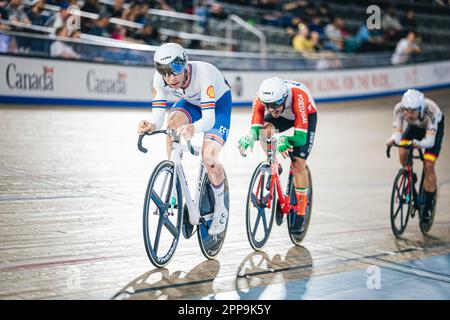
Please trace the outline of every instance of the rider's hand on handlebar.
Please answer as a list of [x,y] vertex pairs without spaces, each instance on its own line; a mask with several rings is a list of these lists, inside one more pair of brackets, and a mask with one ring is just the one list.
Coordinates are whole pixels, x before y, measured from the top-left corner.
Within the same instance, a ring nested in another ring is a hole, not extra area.
[[386,143],[385,141],[387,147],[391,147],[390,146],[394,145],[395,141],[392,137],[389,137],[386,141]]
[[252,150],[254,146],[254,142],[255,140],[253,135],[251,134],[247,134],[239,139],[238,143],[238,147],[240,152],[242,156],[245,156],[245,152],[248,147]]
[[278,140],[277,138],[277,151],[281,154],[283,158],[289,158],[289,153],[292,152],[293,152],[293,147],[288,140],[289,139],[285,136],[280,136]]
[[187,140],[189,140],[193,137],[195,132],[195,128],[193,124],[187,124],[189,125],[184,125],[178,128],[177,130],[177,134],[184,137]]
[[138,134],[141,135],[142,135],[147,132],[148,133],[150,133],[156,129],[156,126],[152,123],[149,122],[145,120],[142,120],[139,125],[138,130]]

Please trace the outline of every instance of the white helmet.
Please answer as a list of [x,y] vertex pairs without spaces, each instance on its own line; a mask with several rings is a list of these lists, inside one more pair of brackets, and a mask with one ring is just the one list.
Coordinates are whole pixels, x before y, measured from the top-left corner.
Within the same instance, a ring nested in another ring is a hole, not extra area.
[[412,110],[420,111],[420,113],[422,113],[425,107],[425,101],[424,94],[421,92],[417,90],[413,89],[409,89],[403,94],[402,98],[401,103],[403,107],[407,109]]
[[257,95],[259,99],[267,108],[272,109],[276,109],[285,104],[288,94],[288,87],[282,79],[277,77],[273,77],[265,80],[260,84]]
[[176,43],[167,43],[160,46],[156,51],[154,57],[154,64],[156,69],[163,77],[167,77],[172,74],[176,75],[181,74],[183,70],[187,68],[187,64],[188,60],[187,54],[184,48],[180,45]]

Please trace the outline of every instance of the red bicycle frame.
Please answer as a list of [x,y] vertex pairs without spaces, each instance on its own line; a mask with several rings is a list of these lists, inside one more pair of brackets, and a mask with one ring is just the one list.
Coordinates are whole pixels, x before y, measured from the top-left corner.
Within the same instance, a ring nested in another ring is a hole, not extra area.
[[[274,192],[276,191],[278,196],[278,202],[280,206],[282,214],[288,214],[293,206],[292,206],[290,202],[290,198],[289,194],[284,194],[281,187],[280,179],[278,170],[279,166],[278,160],[275,155],[274,147],[276,139],[274,138],[271,139],[267,139],[267,155],[268,157],[267,161],[271,167],[271,178],[269,192],[269,198],[267,202],[267,208],[271,208],[272,201],[274,196]],[[259,194],[262,186],[262,175],[259,180],[256,194]],[[293,175],[292,167],[290,167],[289,179],[292,179]],[[288,182],[288,187],[290,184]]]

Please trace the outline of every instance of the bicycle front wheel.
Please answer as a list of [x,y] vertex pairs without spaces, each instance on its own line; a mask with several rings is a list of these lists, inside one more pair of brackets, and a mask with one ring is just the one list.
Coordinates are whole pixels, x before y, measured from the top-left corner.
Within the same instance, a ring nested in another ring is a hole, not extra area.
[[413,194],[413,187],[409,178],[409,171],[403,168],[399,170],[399,171],[395,179],[392,191],[390,213],[391,227],[393,232],[396,237],[400,237],[403,232],[405,231],[408,221],[412,206]]
[[[166,266],[170,261],[175,251],[178,242],[181,229],[182,215],[182,197],[179,179],[175,183],[175,172],[174,163],[170,161],[162,161],[154,170],[151,176],[147,187],[144,204],[143,215],[143,232],[145,249],[149,258],[153,265],[160,268]],[[173,188],[175,188],[174,192],[172,193]]]
[[247,236],[251,247],[255,250],[260,250],[265,244],[269,237],[273,223],[276,207],[276,193],[273,189],[273,196],[271,208],[269,203],[270,195],[270,179],[272,179],[271,168],[269,162],[261,162],[255,170],[251,179],[247,196],[246,215],[246,224]]

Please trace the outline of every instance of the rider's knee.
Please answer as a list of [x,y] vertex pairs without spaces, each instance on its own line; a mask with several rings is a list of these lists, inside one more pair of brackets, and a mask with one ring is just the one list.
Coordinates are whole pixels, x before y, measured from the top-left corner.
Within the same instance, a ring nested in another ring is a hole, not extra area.
[[296,157],[296,161],[292,163],[293,168],[294,172],[299,172],[299,173],[305,170],[306,170],[306,161],[303,159]]
[[433,161],[425,160],[424,163],[424,168],[425,174],[430,174],[434,173],[435,163]]
[[202,154],[203,161],[207,169],[215,169],[218,164],[218,160],[216,156],[212,153],[205,151]]
[[172,112],[169,114],[168,121],[168,127],[174,129],[176,129],[182,125],[186,122],[186,117],[183,113],[179,112]]

